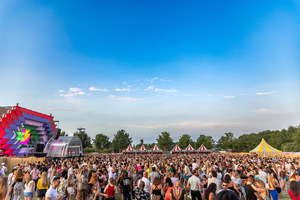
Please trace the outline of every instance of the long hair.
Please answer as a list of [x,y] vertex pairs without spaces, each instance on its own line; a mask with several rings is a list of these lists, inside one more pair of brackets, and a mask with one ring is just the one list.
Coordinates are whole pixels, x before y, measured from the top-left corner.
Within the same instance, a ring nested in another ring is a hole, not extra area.
[[47,177],[47,173],[45,172],[43,172],[41,178],[41,186],[44,187],[48,186],[49,182],[48,178]]
[[55,176],[57,176],[57,172],[58,174],[57,170],[53,170],[51,175],[51,179]]
[[16,173],[16,175],[15,179],[19,179],[23,177],[23,173],[21,169],[18,169]]
[[273,173],[269,175],[268,178],[268,184],[271,188],[275,188],[275,181]]
[[215,183],[211,183],[207,189],[205,191],[205,199],[208,200],[209,199],[209,195],[212,191],[215,195],[216,189],[216,184]]
[[8,179],[5,177],[0,177],[0,199],[6,199],[8,192],[9,188],[8,187]]
[[292,194],[296,197],[299,195],[300,191],[300,184],[299,183],[295,181],[291,181],[290,184],[290,188],[292,192]]
[[32,179],[32,175],[29,174],[26,181],[26,185],[27,185],[31,182],[30,181],[34,180]]
[[110,185],[111,183],[114,187],[115,186],[115,182],[114,178],[111,177],[109,181],[110,181]]

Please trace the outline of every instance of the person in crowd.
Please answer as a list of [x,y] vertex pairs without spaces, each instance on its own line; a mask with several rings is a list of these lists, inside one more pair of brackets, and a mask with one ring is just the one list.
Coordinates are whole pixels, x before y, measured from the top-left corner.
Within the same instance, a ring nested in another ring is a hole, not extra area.
[[63,196],[59,196],[57,190],[58,186],[59,188],[60,182],[60,178],[57,176],[53,178],[53,182],[52,187],[50,187],[47,191],[45,195],[45,200],[62,200],[63,198]]
[[21,198],[23,191],[23,180],[24,176],[22,171],[23,170],[19,168],[16,172],[15,178],[12,184],[13,186],[13,199],[16,200],[21,200]]
[[45,199],[45,195],[50,186],[50,180],[49,180],[46,172],[43,172],[40,179],[38,180],[37,185],[38,193],[37,197],[38,195],[38,200],[43,200]]
[[157,172],[156,167],[153,166],[152,169],[152,171],[149,175],[149,179],[151,183],[152,184],[155,178],[156,177],[160,177],[159,173]]
[[181,184],[178,180],[175,184],[175,186],[172,190],[171,188],[170,196],[170,200],[186,200],[187,198],[186,192],[181,186]]
[[9,199],[9,193],[8,182],[8,178],[4,177],[0,177],[0,200],[5,200]]
[[215,183],[211,183],[205,191],[204,198],[205,196],[205,200],[213,200],[215,197],[217,189],[217,187]]
[[230,190],[225,190],[221,191],[218,193],[214,199],[215,200],[239,200],[239,198],[236,194],[236,193]]
[[145,185],[146,184],[142,181],[139,181],[138,186],[135,191],[135,196],[136,200],[147,200],[148,198],[148,196],[144,189]]
[[215,171],[213,171],[211,172],[212,178],[211,177],[208,181],[208,188],[211,183],[215,183],[217,188],[216,191],[217,192],[221,189],[220,186],[221,184],[219,179],[217,179],[217,172]]
[[110,178],[109,183],[106,187],[105,186],[104,192],[107,196],[106,195],[106,200],[115,200],[115,195],[117,192],[117,187],[115,186],[115,182],[114,178]]
[[66,200],[68,195],[67,196],[67,191],[68,183],[67,178],[68,172],[65,170],[63,170],[61,174],[59,188],[58,186],[57,190],[59,194],[59,196],[63,197],[63,200]]
[[34,193],[34,189],[35,185],[34,180],[33,180],[31,175],[29,174],[27,178],[25,183],[24,198],[26,200],[32,200]]
[[268,189],[272,198],[272,200],[278,200],[279,195],[277,189],[276,189],[279,184],[277,180],[275,179],[274,174],[275,173],[272,173],[268,174],[268,185],[267,189]]
[[153,181],[153,185],[152,183],[150,194],[152,198],[150,199],[155,200],[161,200],[163,192],[163,189],[160,183],[160,179],[159,177],[155,177]]
[[[144,188],[143,186],[145,193],[146,191],[147,197],[148,198],[150,197],[151,183],[148,179],[147,176],[148,178],[148,174],[145,170],[143,173],[143,177],[141,178],[139,182],[142,181],[144,182]],[[139,186],[139,183],[138,184]]]
[[175,187],[174,186],[170,178],[168,178],[170,177],[166,178],[164,190],[165,195],[164,200],[170,200],[170,194],[171,190]]
[[253,175],[249,175],[248,178],[248,180],[244,187],[246,194],[246,200],[257,200],[257,196],[258,196],[257,192],[255,191],[251,185],[254,183],[254,177]]
[[190,177],[187,184],[187,189],[188,187],[191,191],[192,200],[195,200],[197,197],[197,200],[202,200],[200,191],[201,187],[201,183],[199,178],[197,177],[198,173],[196,169],[194,170],[192,170],[192,177]]
[[294,181],[290,182],[290,188],[288,192],[288,193],[292,200],[300,200],[300,182],[299,182]]
[[119,182],[119,187],[121,191],[121,192],[123,195],[123,200],[131,200],[131,192],[133,185],[132,179],[129,177],[128,176],[128,172],[124,171],[122,176]]

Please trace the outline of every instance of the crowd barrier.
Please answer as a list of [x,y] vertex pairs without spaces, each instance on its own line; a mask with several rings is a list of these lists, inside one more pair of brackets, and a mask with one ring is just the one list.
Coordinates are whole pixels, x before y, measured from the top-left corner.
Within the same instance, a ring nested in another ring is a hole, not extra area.
[[38,158],[31,156],[33,157],[26,157],[22,158],[14,157],[0,157],[0,164],[5,163],[5,165],[7,168],[7,173],[10,173],[14,167],[15,167],[19,164],[22,164],[23,162],[27,162],[31,163],[41,161],[39,162],[43,162],[46,159],[44,158]]

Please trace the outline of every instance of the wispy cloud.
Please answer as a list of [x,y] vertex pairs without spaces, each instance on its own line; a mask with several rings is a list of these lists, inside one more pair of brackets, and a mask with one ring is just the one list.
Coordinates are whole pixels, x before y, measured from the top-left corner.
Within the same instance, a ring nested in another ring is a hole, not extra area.
[[60,93],[64,92],[64,90],[58,90],[59,94]]
[[45,100],[49,103],[60,104],[74,104],[79,105],[83,104],[86,100],[87,99],[80,99],[70,98],[67,98],[63,99],[53,99]]
[[279,114],[280,112],[274,110],[263,108],[262,109],[254,110],[253,112],[261,114]]
[[126,92],[124,91],[130,92],[131,89],[129,88],[116,88],[115,91],[120,92]]
[[174,93],[178,92],[178,90],[172,89],[168,89],[156,88],[153,86],[149,86],[144,90],[149,91],[151,91],[159,93]]
[[271,91],[273,92],[268,92],[262,93],[264,92],[256,93],[256,95],[270,95],[276,93],[276,91]]
[[43,108],[47,110],[58,111],[81,111],[79,109],[75,109],[61,108]]
[[59,96],[64,97],[71,97],[79,95],[85,95],[85,91],[84,93],[83,89],[77,88],[69,88],[69,91],[68,92],[64,94],[60,94]]
[[104,89],[99,88],[91,87],[88,89],[91,91],[98,91],[103,92],[107,92],[110,90]]
[[237,97],[235,96],[224,96],[224,98],[229,99],[235,99]]
[[108,97],[112,100],[117,101],[137,101],[142,100],[140,98],[136,98],[130,97],[127,96],[123,97],[112,95],[111,95]]

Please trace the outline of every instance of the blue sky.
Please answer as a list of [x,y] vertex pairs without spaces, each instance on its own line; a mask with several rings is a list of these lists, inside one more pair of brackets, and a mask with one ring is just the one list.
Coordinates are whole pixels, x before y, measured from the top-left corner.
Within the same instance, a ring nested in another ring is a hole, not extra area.
[[182,134],[191,134],[194,140],[201,134],[211,135],[216,139],[226,132],[234,132],[235,136],[247,133],[285,128],[291,125],[299,125],[300,119],[300,1],[250,1],[216,1],[212,2],[198,1],[105,1],[12,1],[0,1],[0,50],[1,92],[0,105],[13,105],[18,102],[22,106],[45,113],[52,113],[59,122],[59,126],[70,134],[76,131],[77,127],[84,127],[93,138],[98,133],[104,133],[112,137],[118,130],[123,129],[130,133],[136,143],[142,138],[147,142],[154,142],[161,131],[168,131],[176,141]]

